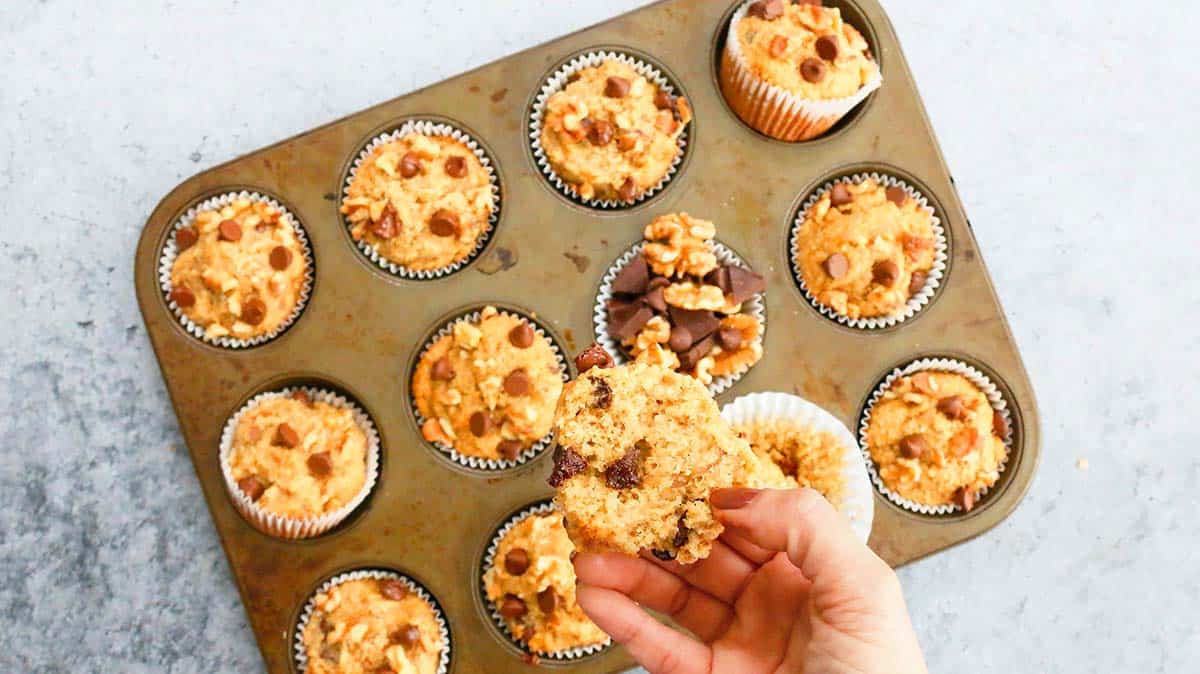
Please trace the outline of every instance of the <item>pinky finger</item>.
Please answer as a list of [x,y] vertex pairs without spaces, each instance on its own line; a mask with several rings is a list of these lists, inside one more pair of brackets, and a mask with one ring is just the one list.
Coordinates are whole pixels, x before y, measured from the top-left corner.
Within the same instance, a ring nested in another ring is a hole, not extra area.
[[629,598],[614,590],[580,584],[577,588],[577,600],[588,616],[617,642],[627,648],[632,656],[651,674],[708,674],[711,658],[711,650],[697,641],[657,621]]

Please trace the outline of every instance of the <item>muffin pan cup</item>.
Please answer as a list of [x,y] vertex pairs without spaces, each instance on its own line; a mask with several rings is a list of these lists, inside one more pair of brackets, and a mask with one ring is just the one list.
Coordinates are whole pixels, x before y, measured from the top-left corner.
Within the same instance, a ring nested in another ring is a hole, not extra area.
[[[853,430],[875,387],[898,365],[931,356],[958,359],[985,373],[1002,393],[1012,415],[1012,451],[1002,477],[972,512],[932,516],[911,512],[876,493],[869,545],[891,565],[901,565],[979,535],[1006,518],[1017,507],[1036,470],[1040,437],[1033,391],[894,34],[877,0],[826,0],[864,32],[885,73],[882,87],[820,139],[801,143],[776,142],[744,126],[723,100],[716,74],[729,18],[740,1],[667,0],[395,99],[207,170],[179,184],[150,214],[135,255],[135,286],[146,327],[182,432],[268,671],[295,674],[293,633],[312,591],[328,578],[360,569],[397,569],[419,580],[443,609],[454,643],[450,672],[511,673],[558,669],[595,674],[624,671],[633,661],[620,646],[568,664],[528,665],[478,608],[479,555],[504,517],[548,496],[549,450],[512,469],[485,473],[463,469],[425,444],[412,412],[407,382],[412,362],[430,334],[462,308],[519,308],[548,328],[569,359],[595,339],[593,307],[604,273],[655,216],[680,210],[716,223],[719,239],[768,281],[763,300],[770,319],[761,361],[718,397],[721,404],[757,390],[794,393],[820,406]],[[580,53],[622,49],[649,56],[684,87],[694,110],[686,163],[665,188],[634,208],[598,211],[565,199],[542,175],[529,146],[529,113],[549,71]],[[350,238],[338,209],[348,170],[368,140],[411,119],[451,119],[485,145],[502,182],[502,216],[486,247],[454,274],[432,280],[406,279],[381,270]],[[951,242],[946,270],[935,298],[912,318],[884,330],[858,330],[830,320],[812,308],[792,279],[788,247],[793,218],[807,197],[832,177],[854,172],[898,175],[933,203]],[[338,391],[370,412],[379,434],[382,462],[372,494],[342,524],[315,538],[289,541],[261,533],[243,517],[229,497],[217,454],[225,422],[256,394],[299,384]],[[207,343],[183,329],[159,286],[158,262],[172,228],[191,206],[210,196],[242,191],[273,195],[303,224],[316,260],[312,294],[299,319],[284,333],[254,348],[230,349]]]

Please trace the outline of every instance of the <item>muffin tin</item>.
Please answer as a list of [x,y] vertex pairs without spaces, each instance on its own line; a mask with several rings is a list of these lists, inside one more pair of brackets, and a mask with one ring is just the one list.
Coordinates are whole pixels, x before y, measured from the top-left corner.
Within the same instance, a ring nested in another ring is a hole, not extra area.
[[[876,0],[826,0],[866,35],[883,70],[884,86],[822,138],[797,144],[772,141],[745,126],[725,105],[715,78],[726,23],[736,4],[701,0],[667,0],[344,118],[194,176],[166,195],[147,220],[135,257],[135,284],[141,311],[202,487],[269,672],[297,672],[292,650],[300,612],[314,589],[341,572],[387,568],[407,575],[427,588],[443,608],[453,637],[450,672],[516,672],[534,669],[492,629],[477,600],[479,554],[501,517],[548,495],[549,451],[514,469],[488,474],[462,469],[425,445],[411,411],[408,376],[415,352],[446,318],[494,304],[534,316],[571,355],[593,341],[592,309],[602,276],[619,255],[641,239],[642,227],[657,214],[683,210],[717,223],[719,238],[768,280],[765,358],[718,399],[723,403],[748,392],[776,390],[800,394],[856,429],[867,397],[892,369],[922,357],[951,357],[976,367],[998,385],[1012,415],[1012,451],[1002,478],[971,513],[935,517],[909,512],[876,495],[871,547],[892,565],[901,565],[979,535],[1011,514],[1029,486],[1039,459],[1039,421],[1033,391],[891,26]],[[554,188],[533,161],[528,134],[531,105],[545,78],[570,57],[589,50],[625,51],[652,58],[688,94],[695,116],[688,138],[690,150],[664,190],[630,208],[597,210],[568,199]],[[484,250],[455,273],[431,280],[397,278],[358,250],[337,212],[344,178],[359,149],[373,137],[411,118],[451,121],[484,144],[500,178],[502,214]],[[790,271],[788,236],[797,210],[811,192],[832,178],[867,171],[897,175],[930,199],[948,233],[950,258],[941,286],[927,307],[897,326],[875,330],[852,329],[822,315],[804,298]],[[254,395],[292,385],[314,385],[339,392],[362,406],[377,423],[382,447],[379,482],[361,507],[331,532],[310,540],[290,541],[263,535],[241,517],[225,491],[218,459],[220,433],[227,419]],[[157,262],[174,223],[192,206],[209,197],[241,189],[276,196],[304,223],[315,257],[315,280],[306,310],[286,332],[265,344],[236,350],[210,345],[188,333],[172,313],[157,281]],[[623,648],[569,666],[578,672],[617,672],[633,664]]]

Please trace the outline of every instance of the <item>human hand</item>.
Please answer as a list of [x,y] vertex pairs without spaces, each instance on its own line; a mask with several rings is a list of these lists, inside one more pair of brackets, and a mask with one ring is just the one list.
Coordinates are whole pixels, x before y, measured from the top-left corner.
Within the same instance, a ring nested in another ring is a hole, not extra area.
[[[896,574],[855,536],[845,519],[817,492],[810,489],[781,491],[735,488],[714,492],[709,502],[726,529],[707,559],[687,566],[655,559],[651,554],[638,559],[613,553],[581,553],[575,557],[578,602],[593,621],[627,649],[652,674],[860,673],[921,674],[927,673]],[[689,636],[655,620],[640,607],[644,606],[668,616],[695,636]]]

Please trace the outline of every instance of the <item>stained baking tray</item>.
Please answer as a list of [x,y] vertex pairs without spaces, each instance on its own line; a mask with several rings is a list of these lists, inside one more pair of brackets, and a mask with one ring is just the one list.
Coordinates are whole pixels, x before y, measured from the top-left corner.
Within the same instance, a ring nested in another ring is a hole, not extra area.
[[[884,74],[884,86],[823,138],[798,144],[773,141],[744,126],[727,107],[716,84],[716,65],[734,2],[666,0],[341,119],[198,174],[173,189],[151,213],[138,244],[135,265],[136,292],[150,338],[201,485],[269,672],[295,672],[291,653],[296,619],[304,601],[322,581],[342,570],[378,566],[405,572],[427,586],[445,609],[453,637],[452,672],[529,672],[515,648],[498,638],[478,606],[478,563],[486,542],[504,515],[548,495],[549,453],[509,473],[482,476],[455,466],[423,441],[410,410],[408,382],[416,348],[446,318],[492,302],[536,316],[569,354],[593,341],[592,308],[601,276],[618,255],[639,239],[643,225],[657,214],[682,210],[716,222],[719,238],[768,278],[765,357],[719,401],[762,389],[794,392],[825,407],[854,429],[870,390],[893,368],[923,356],[953,356],[976,366],[997,381],[1013,411],[1013,454],[1000,480],[973,512],[932,518],[904,511],[877,495],[870,546],[892,565],[904,564],[982,534],[1012,513],[1027,489],[1039,460],[1039,423],[1034,394],[891,24],[876,0],[830,0],[870,41]],[[610,48],[648,59],[682,87],[696,113],[681,171],[662,192],[634,208],[600,212],[577,204],[556,192],[532,161],[526,122],[535,93],[547,74],[576,53]],[[351,159],[370,138],[411,118],[447,119],[474,134],[495,161],[502,185],[503,215],[486,249],[463,271],[434,281],[400,280],[378,268],[357,250],[336,210]],[[370,499],[343,526],[314,540],[284,541],[261,534],[240,517],[225,493],[217,458],[219,434],[227,418],[256,393],[296,383],[313,383],[341,390],[362,404],[378,424],[383,448],[380,480]],[[887,171],[906,180],[931,200],[950,235],[950,262],[935,300],[915,317],[889,330],[864,331],[844,327],[820,315],[803,297],[789,273],[787,242],[790,223],[806,194],[831,178],[867,170]],[[182,330],[167,305],[156,279],[159,254],[173,223],[188,207],[212,195],[243,188],[274,196],[305,225],[315,253],[315,283],[310,303],[293,328],[263,346],[236,351],[208,346]],[[570,667],[578,672],[616,672],[632,664],[620,648]]]

